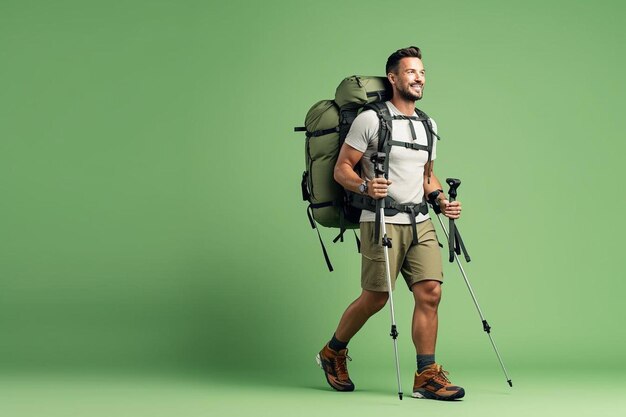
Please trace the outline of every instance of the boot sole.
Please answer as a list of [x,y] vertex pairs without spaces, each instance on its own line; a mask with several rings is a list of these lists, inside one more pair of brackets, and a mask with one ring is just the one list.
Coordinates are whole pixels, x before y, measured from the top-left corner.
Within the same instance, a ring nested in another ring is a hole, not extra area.
[[463,389],[461,389],[457,392],[447,397],[440,396],[436,394],[426,390],[422,390],[411,393],[413,398],[424,399],[431,399],[436,400],[449,401],[459,399],[464,397],[465,393]]

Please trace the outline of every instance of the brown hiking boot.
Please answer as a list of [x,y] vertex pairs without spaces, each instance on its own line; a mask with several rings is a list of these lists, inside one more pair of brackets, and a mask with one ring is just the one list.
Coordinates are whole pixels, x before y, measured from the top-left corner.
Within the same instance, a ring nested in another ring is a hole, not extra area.
[[348,349],[343,349],[337,352],[331,349],[326,344],[316,357],[317,364],[324,370],[328,384],[337,391],[354,391],[354,385],[350,379],[348,373],[346,359],[351,360],[351,358],[347,355]]
[[450,400],[459,399],[463,397],[465,393],[463,388],[453,385],[447,377],[448,372],[443,370],[441,365],[433,364],[428,367],[420,374],[416,372],[414,382],[413,392],[412,396],[416,398],[423,398],[441,400]]

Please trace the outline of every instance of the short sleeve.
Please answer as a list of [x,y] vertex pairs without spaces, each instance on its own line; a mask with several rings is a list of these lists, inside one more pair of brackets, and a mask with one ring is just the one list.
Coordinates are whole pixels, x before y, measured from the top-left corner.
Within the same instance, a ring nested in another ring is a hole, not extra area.
[[367,149],[371,142],[377,138],[379,127],[379,122],[378,117],[373,110],[367,110],[360,113],[355,119],[345,139],[345,143],[357,150],[364,153]]

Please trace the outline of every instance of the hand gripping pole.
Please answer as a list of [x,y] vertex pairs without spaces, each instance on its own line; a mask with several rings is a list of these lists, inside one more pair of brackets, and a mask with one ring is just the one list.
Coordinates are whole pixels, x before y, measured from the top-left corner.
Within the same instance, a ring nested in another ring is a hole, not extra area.
[[[403,396],[401,382],[397,342],[398,333],[395,319],[395,315],[389,261],[389,250],[392,246],[391,238],[388,238],[386,231],[385,218],[385,198],[376,200],[378,216],[380,216],[380,223],[383,249],[384,253],[387,285],[389,298],[389,302],[391,317],[391,327],[390,336],[392,337],[395,357],[396,373],[399,399],[402,400]],[[373,163],[376,177],[384,176],[384,165],[386,154],[381,152],[373,154],[371,158]]]
[[[449,243],[450,258],[450,262],[456,261],[480,317],[482,323],[483,329],[487,334],[498,359],[509,386],[512,387],[512,381],[509,377],[502,359],[490,332],[491,328],[484,316],[481,310],[474,292],[460,261],[459,256],[461,252],[460,248],[462,248],[464,254],[467,262],[470,262],[470,258],[466,251],[465,247],[453,219],[450,219],[450,235],[444,224],[440,215],[441,211],[436,201],[430,200],[429,202],[436,214],[442,229]],[[455,201],[457,194],[457,189],[461,183],[460,179],[449,178],[445,181],[450,187],[449,195],[450,197],[449,202]]]

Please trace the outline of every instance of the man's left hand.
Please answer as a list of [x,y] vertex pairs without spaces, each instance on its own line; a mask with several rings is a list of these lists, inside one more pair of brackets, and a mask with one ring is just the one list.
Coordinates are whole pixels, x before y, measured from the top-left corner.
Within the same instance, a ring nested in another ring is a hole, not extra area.
[[460,218],[461,214],[461,203],[458,201],[450,202],[446,199],[439,201],[439,206],[441,210],[442,214],[451,219],[456,219]]

